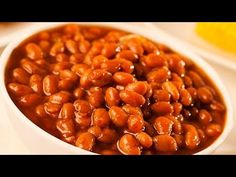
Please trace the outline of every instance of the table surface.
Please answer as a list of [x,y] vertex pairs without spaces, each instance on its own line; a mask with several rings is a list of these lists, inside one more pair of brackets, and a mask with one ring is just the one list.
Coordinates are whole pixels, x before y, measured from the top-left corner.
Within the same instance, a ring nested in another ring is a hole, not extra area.
[[[0,154],[26,154],[33,153],[32,151],[31,153],[19,138],[17,134],[12,127],[8,119],[7,118],[5,110],[3,108],[3,104],[1,100],[0,103],[0,110],[1,114],[0,123]],[[228,69],[211,62],[208,63],[217,71],[222,80],[226,85],[231,96],[233,103],[235,103],[236,101],[236,90],[235,92],[236,84],[235,80],[236,78],[236,71]],[[236,140],[235,142],[236,134],[236,129],[234,128],[223,144],[219,147],[218,148],[213,154],[236,154]],[[0,49],[0,54],[3,49],[4,48]],[[235,104],[234,106],[234,110],[236,110],[236,109]]]

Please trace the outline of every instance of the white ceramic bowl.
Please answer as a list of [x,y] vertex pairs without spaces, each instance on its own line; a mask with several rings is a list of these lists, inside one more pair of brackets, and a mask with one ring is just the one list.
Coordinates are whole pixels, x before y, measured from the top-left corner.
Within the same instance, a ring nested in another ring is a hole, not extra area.
[[[4,50],[0,59],[0,88],[2,96],[2,100],[5,105],[5,109],[14,128],[17,132],[19,136],[22,140],[25,143],[32,153],[37,154],[96,154],[91,152],[81,149],[66,143],[49,134],[30,121],[16,106],[11,99],[7,91],[5,84],[5,67],[10,56],[13,50],[24,40],[30,36],[40,31],[56,27],[66,23],[41,23],[28,29],[28,32],[17,39],[11,42]],[[196,65],[204,70],[207,75],[213,80],[216,86],[219,90],[227,109],[225,126],[222,133],[215,142],[205,149],[195,154],[209,154],[215,150],[225,139],[230,132],[233,126],[233,108],[231,100],[225,85],[221,80],[213,68],[200,57],[191,52],[186,46],[181,45],[176,41],[170,37],[165,35],[162,31],[157,30],[153,31],[152,29],[144,28],[137,25],[133,25],[126,23],[82,23],[80,24],[92,25],[107,26],[138,34],[157,42],[163,43],[179,53],[189,58],[194,61]]]

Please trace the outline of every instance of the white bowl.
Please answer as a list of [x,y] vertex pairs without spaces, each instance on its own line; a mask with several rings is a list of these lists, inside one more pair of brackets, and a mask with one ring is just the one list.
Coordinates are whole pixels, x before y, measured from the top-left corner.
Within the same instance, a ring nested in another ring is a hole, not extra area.
[[[79,148],[64,142],[51,135],[43,130],[33,123],[19,110],[11,99],[7,91],[5,84],[5,68],[8,60],[12,52],[19,44],[30,36],[40,31],[56,27],[67,23],[41,23],[28,29],[28,33],[25,34],[9,44],[4,50],[0,59],[0,88],[2,96],[5,105],[5,109],[13,126],[24,143],[25,143],[32,153],[37,154],[97,154]],[[133,25],[126,23],[78,23],[80,24],[106,26],[127,31],[133,33],[139,34],[154,41],[159,42],[168,46],[179,53],[185,56],[194,61],[197,66],[203,69],[206,74],[213,80],[215,85],[218,89],[223,98],[225,104],[227,109],[226,116],[226,120],[224,128],[222,134],[209,146],[195,154],[209,154],[215,150],[226,138],[230,132],[233,126],[233,108],[231,100],[227,90],[224,83],[220,79],[218,75],[213,68],[200,57],[190,51],[187,47],[183,45],[179,45],[179,43],[170,37],[166,35],[160,30],[154,30],[146,28],[141,27],[137,25]]]

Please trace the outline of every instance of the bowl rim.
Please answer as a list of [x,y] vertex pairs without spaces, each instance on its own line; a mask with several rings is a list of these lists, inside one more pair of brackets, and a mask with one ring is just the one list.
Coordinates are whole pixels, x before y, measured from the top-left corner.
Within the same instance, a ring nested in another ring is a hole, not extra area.
[[234,121],[233,120],[234,115],[233,110],[233,104],[230,97],[225,85],[216,72],[205,60],[193,52],[186,46],[182,44],[181,45],[173,38],[158,28],[154,30],[146,27],[141,27],[136,25],[124,23],[102,22],[56,22],[54,23],[40,23],[27,29],[24,35],[21,36],[17,39],[9,43],[5,49],[4,49],[0,58],[0,89],[4,99],[5,104],[7,104],[19,118],[19,120],[23,123],[29,128],[33,129],[36,133],[59,146],[60,146],[69,150],[65,154],[81,154],[93,155],[98,154],[77,147],[73,145],[66,143],[50,134],[45,131],[29,120],[17,107],[10,97],[7,91],[5,83],[5,70],[7,62],[13,50],[22,42],[29,37],[41,31],[55,28],[62,25],[69,24],[76,24],[94,26],[104,26],[122,30],[133,33],[142,35],[146,38],[150,39],[154,42],[158,42],[163,44],[169,47],[175,51],[187,57],[203,70],[212,81],[217,88],[220,93],[225,104],[227,109],[226,115],[226,119],[223,130],[221,134],[211,145],[204,149],[194,154],[194,155],[201,154],[208,154],[214,151],[226,138],[231,131],[232,130]]

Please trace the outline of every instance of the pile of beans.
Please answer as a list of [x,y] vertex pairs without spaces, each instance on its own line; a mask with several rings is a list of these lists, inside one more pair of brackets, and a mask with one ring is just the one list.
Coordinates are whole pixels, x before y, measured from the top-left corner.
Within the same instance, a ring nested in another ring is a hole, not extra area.
[[82,26],[71,24],[38,33],[20,44],[13,52],[8,63],[5,76],[7,88],[12,99],[19,109],[32,121],[44,130],[66,142],[89,151],[107,155],[118,154],[132,155],[151,154],[193,154],[209,146],[221,133],[224,127],[226,109],[219,93],[210,80],[192,61],[161,44],[155,43],[141,36],[109,28],[89,26]]

